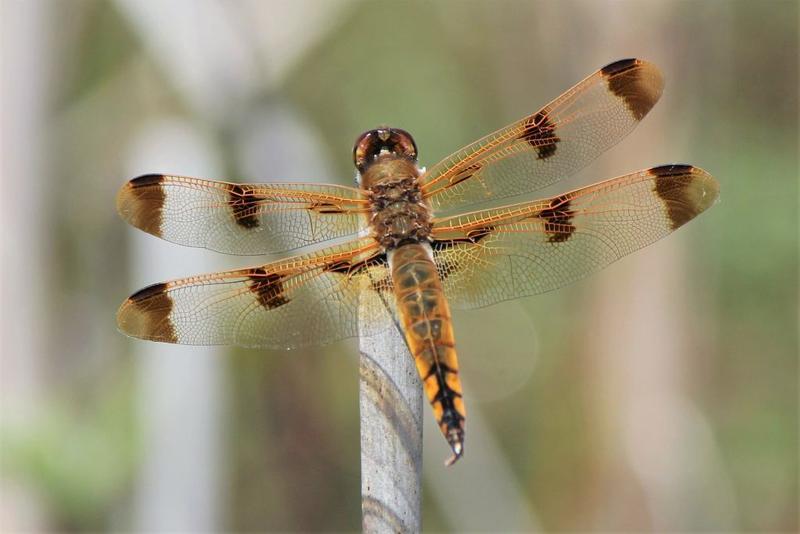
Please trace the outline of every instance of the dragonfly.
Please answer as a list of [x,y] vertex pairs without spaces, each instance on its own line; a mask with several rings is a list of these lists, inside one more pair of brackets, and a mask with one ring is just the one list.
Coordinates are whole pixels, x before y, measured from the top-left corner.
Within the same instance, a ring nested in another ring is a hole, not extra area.
[[387,126],[364,132],[355,142],[352,158],[357,172],[356,187],[310,183],[232,183],[165,174],[147,174],[126,182],[117,196],[118,213],[132,226],[171,242],[236,255],[276,254],[314,246],[291,257],[247,268],[199,275],[150,285],[131,295],[118,309],[117,324],[123,334],[151,341],[193,345],[233,345],[256,348],[281,349],[328,343],[362,334],[387,315],[402,332],[437,423],[453,454],[445,464],[450,465],[463,456],[466,417],[451,310],[477,308],[556,289],[590,274],[676,230],[710,207],[718,197],[718,182],[706,171],[688,164],[669,164],[642,170],[543,199],[482,208],[491,201],[534,192],[575,173],[631,132],[660,98],[665,81],[656,65],[641,59],[623,59],[599,69],[536,112],[473,142],[426,170],[419,165],[416,142],[406,130]]

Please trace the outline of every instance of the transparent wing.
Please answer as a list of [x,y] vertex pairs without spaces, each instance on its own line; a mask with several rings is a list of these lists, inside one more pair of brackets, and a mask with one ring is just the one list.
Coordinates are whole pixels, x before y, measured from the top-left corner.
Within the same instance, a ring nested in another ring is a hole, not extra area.
[[546,292],[582,278],[670,233],[710,207],[718,197],[718,183],[702,169],[686,165],[669,165],[633,173],[548,199],[475,212],[436,220],[433,232],[434,255],[449,302],[455,308],[476,308],[514,298]]
[[610,64],[586,78],[540,110],[463,148],[434,166],[421,178],[423,193],[434,209],[441,212],[464,208],[471,204],[532,192],[565,178],[582,168],[633,130],[659,99],[663,89],[663,79],[659,70],[651,63],[637,59],[626,59]]
[[348,244],[329,248],[316,254],[301,256],[252,268],[197,276],[153,285],[139,291],[126,300],[119,309],[117,319],[120,330],[130,336],[155,341],[193,345],[237,345],[246,347],[287,348],[326,343],[358,335],[358,318],[378,324],[394,306],[391,279],[385,258],[374,239],[360,239]]
[[206,248],[229,254],[252,255],[287,251],[356,233],[367,225],[368,202],[357,189],[332,185],[292,183],[280,184],[238,184],[167,175],[146,175],[129,181],[120,191],[117,198],[117,207],[122,218],[134,226],[165,240],[184,245]]

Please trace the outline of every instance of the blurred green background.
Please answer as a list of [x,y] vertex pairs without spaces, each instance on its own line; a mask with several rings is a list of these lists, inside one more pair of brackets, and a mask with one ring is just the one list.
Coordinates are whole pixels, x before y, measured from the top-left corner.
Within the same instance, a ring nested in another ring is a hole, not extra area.
[[360,527],[357,349],[354,341],[290,352],[168,347],[127,339],[115,331],[114,312],[125,297],[147,283],[261,260],[232,258],[164,243],[129,228],[116,216],[113,196],[126,179],[143,173],[166,172],[240,181],[302,180],[352,184],[351,143],[360,132],[384,123],[411,130],[428,167],[461,146],[540,107],[595,69],[622,57],[643,57],[661,66],[667,82],[663,99],[634,133],[579,175],[557,185],[563,190],[657,164],[680,161],[704,167],[721,181],[721,202],[685,229],[569,289],[454,316],[470,419],[466,458],[445,470],[446,446],[430,418],[426,420],[423,523],[428,531],[794,531],[798,530],[798,5],[796,1],[484,1],[272,1],[4,0],[2,4],[2,305],[0,527],[4,531],[185,531],[356,530]]

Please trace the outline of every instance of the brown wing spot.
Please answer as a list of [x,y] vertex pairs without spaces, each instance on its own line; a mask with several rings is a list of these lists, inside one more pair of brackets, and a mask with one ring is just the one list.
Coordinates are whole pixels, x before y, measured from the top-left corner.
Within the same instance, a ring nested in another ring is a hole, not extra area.
[[356,274],[373,265],[388,265],[387,257],[385,253],[378,253],[368,258],[360,261],[352,262],[348,260],[342,260],[330,263],[324,266],[324,271],[348,275]]
[[250,281],[249,288],[257,297],[259,303],[266,309],[273,309],[288,303],[290,300],[286,294],[283,285],[283,276],[277,273],[269,273],[263,268],[255,268],[250,271],[249,277]]
[[164,180],[164,176],[160,174],[149,174],[140,176],[129,181],[120,191],[117,198],[117,210],[124,219],[134,226],[146,232],[161,237],[162,212],[166,196],[164,189],[161,185]]
[[245,228],[257,228],[260,224],[257,212],[259,199],[248,189],[244,186],[237,184],[232,184],[229,193],[231,206],[236,223]]
[[555,135],[555,126],[549,119],[545,110],[539,112],[523,124],[523,131],[519,138],[528,142],[537,151],[538,159],[545,159],[554,155],[556,151],[558,142],[560,142],[560,138]]
[[474,244],[479,242],[487,237],[492,234],[494,230],[494,226],[486,226],[471,230],[467,234],[467,240]]
[[545,232],[549,234],[548,242],[552,243],[563,242],[568,240],[574,232],[576,228],[571,222],[574,215],[574,211],[570,210],[570,201],[567,196],[563,195],[551,200],[549,207],[539,212],[536,216],[544,221],[544,226]]
[[173,307],[173,302],[167,291],[169,286],[165,283],[158,283],[146,287],[131,295],[121,309],[118,318],[120,328],[127,333],[141,338],[172,343],[177,343],[177,336],[170,318]]
[[[378,253],[362,261],[352,262],[345,260],[330,263],[324,267],[324,271],[342,274],[346,276],[351,276],[359,273],[372,266],[380,266],[378,265],[388,266],[388,260],[385,253]],[[371,284],[373,291],[380,292],[392,291],[393,286],[391,277],[388,272],[383,278],[377,279],[371,279]]]
[[490,225],[480,227],[468,231],[466,237],[460,238],[438,240],[434,239],[432,242],[432,248],[437,251],[449,249],[459,244],[476,244],[485,238],[491,235],[495,228]]
[[451,180],[450,181],[449,186],[454,186],[458,184],[471,178],[474,174],[474,172],[466,172],[468,173],[463,173],[458,175]]
[[481,163],[473,163],[467,167],[462,170],[459,174],[450,179],[448,186],[451,187],[471,178],[474,174],[480,170],[482,166]]
[[678,228],[699,214],[702,209],[690,194],[689,189],[694,180],[693,175],[694,167],[690,165],[680,164],[656,167],[649,170],[650,174],[655,177],[655,192],[664,201],[671,224],[673,230]]
[[346,212],[340,207],[335,204],[326,202],[318,202],[310,205],[308,208],[319,213],[324,214],[340,214]]
[[331,272],[350,276],[349,275],[353,274],[353,265],[350,261],[346,260],[339,261],[333,262],[324,266],[324,270],[327,272]]
[[663,79],[660,72],[653,65],[638,59],[623,59],[610,64],[601,69],[602,74],[606,77],[609,89],[613,94],[623,99],[626,105],[636,120],[641,120],[652,108],[660,97],[663,89]]

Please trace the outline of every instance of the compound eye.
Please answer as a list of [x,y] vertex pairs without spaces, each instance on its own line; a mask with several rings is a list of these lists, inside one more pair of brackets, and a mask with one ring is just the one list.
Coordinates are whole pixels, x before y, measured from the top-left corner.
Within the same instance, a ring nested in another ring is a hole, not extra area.
[[410,159],[416,160],[417,152],[415,142],[409,133],[403,130],[394,128],[380,128],[365,132],[358,137],[354,145],[353,158],[354,164],[360,173],[363,173],[367,166],[371,163],[383,152]]
[[363,173],[367,163],[371,162],[380,152],[380,148],[376,142],[377,136],[377,130],[371,130],[361,134],[356,140],[353,151],[353,162],[359,172]]
[[413,138],[407,131],[397,128],[391,129],[391,134],[390,138],[392,145],[391,151],[396,154],[413,160],[417,160],[417,148]]

